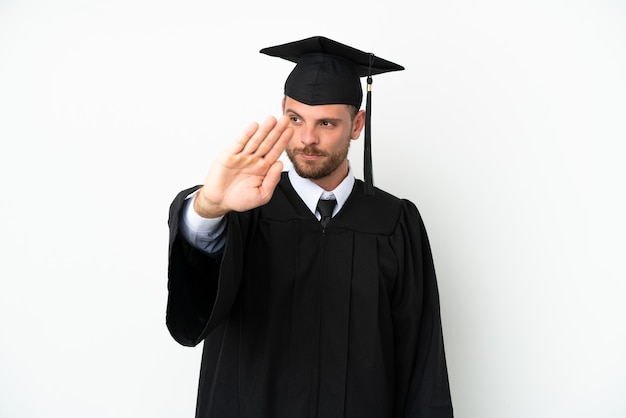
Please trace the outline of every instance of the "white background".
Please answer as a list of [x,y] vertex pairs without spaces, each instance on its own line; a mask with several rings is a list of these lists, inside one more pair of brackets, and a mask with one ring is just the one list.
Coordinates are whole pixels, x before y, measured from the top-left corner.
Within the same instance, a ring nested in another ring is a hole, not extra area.
[[[374,173],[376,185],[417,203],[426,222],[437,266],[452,394],[457,418],[622,418],[626,416],[626,272],[625,263],[626,3],[616,0],[443,1],[281,2],[240,2],[117,0],[75,1],[0,0],[0,417],[193,417],[201,348],[182,348],[171,339],[165,328],[167,228],[168,205],[178,190],[202,182],[210,162],[248,123],[279,114],[283,83],[292,64],[257,53],[260,48],[321,34],[404,65],[407,70],[375,77],[373,104]],[[362,141],[356,142],[350,155],[356,172],[362,178]]]

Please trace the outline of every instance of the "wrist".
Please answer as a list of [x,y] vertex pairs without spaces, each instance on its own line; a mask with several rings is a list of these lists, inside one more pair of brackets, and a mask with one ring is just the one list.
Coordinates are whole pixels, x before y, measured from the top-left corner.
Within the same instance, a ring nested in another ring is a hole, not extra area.
[[204,196],[201,188],[195,196],[193,203],[193,209],[200,217],[209,219],[218,218],[223,216],[229,211],[222,208],[221,205],[212,202]]

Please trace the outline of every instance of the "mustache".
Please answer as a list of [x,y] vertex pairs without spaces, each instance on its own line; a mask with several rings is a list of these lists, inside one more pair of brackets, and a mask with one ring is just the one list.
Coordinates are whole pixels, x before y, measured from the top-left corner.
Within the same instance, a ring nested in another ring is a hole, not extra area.
[[317,147],[309,145],[299,149],[295,149],[294,152],[297,154],[302,154],[320,156],[325,156],[328,154],[327,153],[320,150]]

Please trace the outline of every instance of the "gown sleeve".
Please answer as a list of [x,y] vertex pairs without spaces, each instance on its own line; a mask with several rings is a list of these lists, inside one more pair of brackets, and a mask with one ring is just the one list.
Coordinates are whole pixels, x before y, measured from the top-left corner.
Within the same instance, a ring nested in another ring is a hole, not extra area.
[[416,418],[452,418],[453,414],[443,340],[440,312],[439,296],[431,250],[424,224],[416,206],[409,201],[404,201],[403,213],[396,235],[401,266],[400,279],[393,291],[393,304],[394,330],[396,353],[396,389],[396,407],[398,411],[404,411],[396,416]]
[[[166,323],[172,337],[179,343],[185,346],[197,346],[214,329],[227,318],[237,294],[241,280],[241,258],[243,242],[241,235],[242,231],[239,217],[228,213],[227,244],[222,254],[209,255],[192,247],[183,237],[179,230],[180,215],[186,197],[201,186],[196,186],[179,193],[171,204],[168,223],[170,231],[168,259],[168,297],[166,315]],[[229,278],[221,281],[220,277]]]

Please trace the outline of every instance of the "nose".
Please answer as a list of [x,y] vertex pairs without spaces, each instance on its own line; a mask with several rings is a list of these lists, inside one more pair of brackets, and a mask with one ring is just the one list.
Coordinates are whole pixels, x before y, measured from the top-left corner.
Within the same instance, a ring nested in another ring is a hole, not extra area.
[[300,142],[304,145],[308,146],[309,145],[316,145],[319,141],[315,128],[307,125],[303,125],[299,130],[300,138]]

